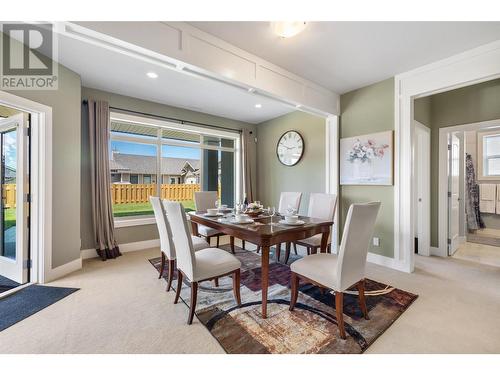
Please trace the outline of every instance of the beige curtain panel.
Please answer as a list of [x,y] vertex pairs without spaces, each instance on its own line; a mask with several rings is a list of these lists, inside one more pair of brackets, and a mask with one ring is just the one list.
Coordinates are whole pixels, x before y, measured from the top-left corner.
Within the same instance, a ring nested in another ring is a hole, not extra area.
[[241,172],[243,190],[242,195],[243,193],[242,199],[247,198],[248,202],[252,202],[254,199],[254,193],[252,187],[252,181],[251,158],[250,160],[251,152],[251,148],[250,146],[253,141],[253,136],[252,132],[246,129],[243,129],[241,135],[241,146],[242,150],[241,155]]
[[91,176],[91,198],[93,227],[96,250],[99,256],[103,260],[116,258],[121,255],[115,239],[115,235],[111,195],[110,189],[111,181],[109,169],[109,149],[110,127],[110,117],[109,106],[107,102],[101,101],[88,100],[87,105],[89,137],[90,162]]

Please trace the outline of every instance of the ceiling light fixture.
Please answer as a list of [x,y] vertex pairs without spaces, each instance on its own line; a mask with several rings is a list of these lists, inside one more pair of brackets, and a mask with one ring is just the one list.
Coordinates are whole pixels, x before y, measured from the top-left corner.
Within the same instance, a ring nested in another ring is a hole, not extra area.
[[289,38],[295,36],[301,32],[307,27],[307,23],[304,21],[290,21],[288,22],[270,22],[272,31],[279,36],[283,38]]
[[262,106],[262,104],[258,103],[259,104],[255,104],[255,108],[261,108]]
[[158,74],[154,72],[148,72],[146,75],[150,78],[154,79],[158,78]]
[[253,88],[248,88],[247,92],[248,91],[250,93],[256,92],[255,91],[255,89]]

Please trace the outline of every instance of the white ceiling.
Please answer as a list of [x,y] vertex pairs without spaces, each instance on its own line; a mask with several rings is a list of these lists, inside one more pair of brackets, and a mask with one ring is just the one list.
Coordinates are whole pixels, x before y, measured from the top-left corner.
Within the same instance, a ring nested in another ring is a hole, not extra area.
[[296,74],[340,94],[386,79],[394,75],[493,41],[500,39],[500,22],[310,22],[302,33],[289,39],[282,39],[271,32],[269,22],[190,22],[196,27]]
[[[268,98],[249,93],[244,90],[207,78],[178,71],[167,67],[161,66],[99,46],[65,36],[59,35],[58,61],[81,76],[83,86],[169,105],[252,123],[258,123],[294,111],[294,108]],[[157,73],[159,77],[155,79],[147,78],[146,73],[151,71]],[[262,108],[254,108],[257,103],[261,104]]]

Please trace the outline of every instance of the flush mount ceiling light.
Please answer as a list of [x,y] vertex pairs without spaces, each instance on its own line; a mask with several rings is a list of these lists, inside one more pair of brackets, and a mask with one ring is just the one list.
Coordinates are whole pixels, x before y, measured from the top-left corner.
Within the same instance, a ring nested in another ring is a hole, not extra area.
[[271,28],[274,33],[279,36],[283,38],[289,38],[294,36],[300,33],[306,28],[307,24],[305,21],[287,21],[283,22],[271,22]]
[[154,79],[158,78],[158,74],[154,72],[148,72],[146,75],[150,78]]
[[255,108],[261,108],[262,106],[262,104],[258,103],[259,104],[255,104]]

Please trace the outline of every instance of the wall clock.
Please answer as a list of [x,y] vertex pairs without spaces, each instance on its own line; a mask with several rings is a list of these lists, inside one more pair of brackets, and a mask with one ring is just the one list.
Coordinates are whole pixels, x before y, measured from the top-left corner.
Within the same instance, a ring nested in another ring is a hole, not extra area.
[[279,161],[283,164],[287,166],[293,166],[297,164],[301,159],[303,155],[304,149],[304,141],[302,137],[299,132],[291,130],[284,133],[280,138],[277,144],[276,150]]

